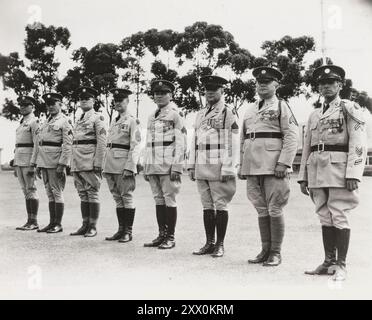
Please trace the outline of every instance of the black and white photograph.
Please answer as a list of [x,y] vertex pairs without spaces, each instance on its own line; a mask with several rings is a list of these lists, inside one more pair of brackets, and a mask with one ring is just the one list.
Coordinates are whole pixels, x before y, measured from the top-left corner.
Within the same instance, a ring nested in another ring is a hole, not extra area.
[[130,311],[140,318],[175,318],[190,315],[236,318],[247,310],[233,302],[251,300],[372,300],[372,80],[372,1],[368,0],[156,0],[11,0],[0,1],[0,300],[114,300],[137,301]]

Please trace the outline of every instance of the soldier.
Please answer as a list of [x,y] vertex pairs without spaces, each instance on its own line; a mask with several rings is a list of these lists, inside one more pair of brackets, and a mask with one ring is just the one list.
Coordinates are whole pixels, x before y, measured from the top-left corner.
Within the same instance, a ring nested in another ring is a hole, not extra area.
[[348,217],[351,210],[357,207],[359,200],[358,185],[362,178],[367,150],[366,143],[366,133],[365,122],[361,108],[355,103],[348,100],[341,99],[339,95],[345,75],[345,71],[341,67],[333,65],[325,65],[316,69],[313,74],[314,80],[318,83],[320,92],[324,99],[321,108],[314,110],[309,118],[304,141],[299,177],[299,181],[302,193],[310,196],[315,205],[315,210],[319,217],[322,228],[323,243],[325,254],[325,261],[314,270],[304,272],[311,275],[333,274],[333,280],[346,280],[346,257],[348,249],[350,236],[350,227]]
[[274,68],[268,67],[259,67],[252,70],[257,82],[256,89],[260,99],[254,103],[249,104],[243,119],[240,141],[241,152],[240,161],[239,178],[247,180],[247,196],[256,209],[258,216],[258,221],[262,246],[261,252],[253,259],[249,259],[248,263],[263,263],[263,266],[278,266],[281,262],[281,247],[285,230],[283,210],[288,201],[290,193],[289,182],[289,173],[297,151],[298,124],[288,104],[277,98],[276,91],[283,76],[281,72]]
[[38,142],[35,147],[37,150],[36,155],[37,175],[43,180],[49,201],[49,207],[50,223],[45,227],[37,231],[39,232],[56,233],[64,231],[61,224],[64,211],[64,203],[63,192],[66,181],[65,168],[69,165],[71,156],[72,136],[72,123],[61,111],[63,96],[58,93],[49,93],[43,95],[43,99],[46,103],[49,116],[46,122],[42,125],[38,134]]
[[[222,257],[224,254],[224,240],[228,222],[228,204],[232,199],[236,191],[236,176],[239,157],[239,143],[238,126],[235,116],[228,106],[224,105],[223,92],[223,88],[227,81],[226,79],[216,76],[209,75],[201,77],[200,81],[204,85],[206,92],[206,98],[207,106],[198,113],[195,122],[193,139],[191,144],[188,168],[190,179],[197,182],[197,187],[200,195],[203,208],[203,218],[206,237],[206,244],[200,249],[192,254],[200,255],[211,254],[214,257]],[[217,241],[215,244],[215,229],[217,232]]]
[[129,100],[128,96],[133,93],[130,90],[115,88],[109,91],[113,94],[114,102],[114,107],[118,115],[109,128],[106,153],[103,168],[104,175],[107,181],[110,190],[116,203],[116,212],[119,225],[119,230],[111,237],[106,238],[107,241],[119,240],[119,242],[128,242],[132,240],[132,229],[135,213],[135,208],[133,202],[133,193],[136,185],[135,176],[137,173],[137,167],[141,137],[141,132],[136,120],[127,110]]
[[95,89],[88,87],[79,87],[76,92],[79,96],[80,102],[80,107],[83,112],[80,118],[76,123],[72,133],[74,137],[72,151],[71,171],[73,174],[75,186],[81,200],[81,211],[83,222],[82,226],[75,232],[70,234],[73,236],[78,235],[84,235],[84,237],[93,237],[97,235],[96,224],[99,216],[100,206],[98,193],[100,188],[102,176],[102,166],[106,145],[106,125],[104,117],[98,113],[94,111],[93,107],[98,93]]
[[156,214],[159,231],[158,237],[151,242],[143,244],[146,247],[157,247],[160,249],[172,249],[175,245],[175,240],[174,236],[177,217],[177,212],[176,195],[178,194],[181,184],[181,175],[183,171],[184,153],[185,149],[184,142],[184,134],[186,134],[186,130],[183,125],[183,120],[179,113],[175,104],[171,101],[173,92],[175,88],[171,82],[164,80],[156,80],[151,83],[151,91],[158,108],[149,118],[147,128],[147,132],[144,177],[150,184],[156,205]]
[[26,200],[26,207],[28,218],[26,224],[21,227],[17,227],[16,229],[26,231],[38,229],[37,217],[39,202],[36,185],[35,166],[31,165],[31,163],[35,163],[36,154],[36,150],[35,148],[39,126],[39,120],[34,116],[33,109],[37,104],[37,100],[30,96],[22,96],[17,99],[22,117],[20,124],[16,131],[16,138],[15,153],[13,162],[13,166],[15,166],[15,174],[18,178],[20,184]]

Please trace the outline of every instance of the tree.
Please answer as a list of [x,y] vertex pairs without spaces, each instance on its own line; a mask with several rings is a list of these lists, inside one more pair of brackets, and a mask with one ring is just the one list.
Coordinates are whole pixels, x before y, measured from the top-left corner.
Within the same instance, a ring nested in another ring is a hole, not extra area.
[[305,71],[304,58],[307,53],[315,50],[315,42],[312,37],[304,36],[293,38],[289,36],[285,36],[277,41],[265,41],[261,47],[265,52],[263,56],[266,62],[262,61],[264,65],[275,65],[283,74],[280,87],[277,91],[279,97],[287,100],[292,97],[305,93],[301,87],[304,81],[304,75]]
[[192,25],[185,28],[184,32],[179,35],[178,42],[175,48],[175,56],[179,58],[178,66],[182,66],[186,62],[190,63],[190,68],[186,75],[179,78],[179,82],[181,90],[181,95],[178,100],[180,107],[189,112],[196,110],[203,106],[200,91],[198,79],[203,75],[212,74],[216,69],[224,66],[221,60],[219,60],[219,53],[223,52],[229,49],[237,47],[232,34],[226,31],[219,25],[208,24],[207,22],[197,22]]
[[[56,49],[61,48],[68,49],[70,45],[69,39],[70,34],[67,28],[51,26],[47,27],[37,22],[37,25],[26,25],[25,54],[26,61],[21,60],[18,53],[14,52],[7,57],[1,56],[1,70],[0,76],[2,77],[4,89],[11,89],[18,95],[31,95],[39,101],[41,96],[54,88],[57,82],[57,72],[60,65],[55,56]],[[5,103],[2,115],[14,121],[19,118],[19,113],[16,111],[15,104],[10,98]],[[37,116],[46,111],[44,104],[39,104],[34,111]]]
[[117,85],[117,82],[119,77],[118,70],[125,67],[126,64],[122,57],[119,46],[111,43],[105,44],[100,43],[89,49],[82,47],[73,52],[73,60],[79,63],[79,67],[69,70],[66,77],[60,82],[58,87],[65,93],[67,93],[74,101],[73,106],[74,104],[73,112],[76,111],[75,103],[77,98],[72,93],[81,85],[88,85],[93,87],[99,92],[99,98],[96,102],[95,106],[95,110],[99,110],[101,106],[104,107],[109,117],[109,121],[111,122],[113,113],[111,102],[109,99],[109,90]]

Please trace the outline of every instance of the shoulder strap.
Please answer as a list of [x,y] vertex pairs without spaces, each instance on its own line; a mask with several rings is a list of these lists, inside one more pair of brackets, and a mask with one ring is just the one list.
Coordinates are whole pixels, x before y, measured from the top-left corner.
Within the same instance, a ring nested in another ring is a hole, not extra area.
[[281,102],[282,104],[282,99],[279,99],[278,107],[279,113],[278,119],[279,123],[279,127],[281,128],[281,121],[282,107]]

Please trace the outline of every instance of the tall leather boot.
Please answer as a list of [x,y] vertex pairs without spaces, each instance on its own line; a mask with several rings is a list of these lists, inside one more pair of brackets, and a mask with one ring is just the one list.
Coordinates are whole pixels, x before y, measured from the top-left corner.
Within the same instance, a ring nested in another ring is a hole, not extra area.
[[261,252],[253,259],[249,259],[247,263],[256,264],[265,262],[268,258],[270,254],[271,242],[271,228],[270,224],[271,224],[269,215],[265,216],[259,216],[258,219],[259,228],[262,246]]
[[50,201],[48,204],[50,220],[48,225],[43,228],[38,230],[37,232],[46,232],[53,227],[55,218],[55,203],[54,201]]
[[208,210],[203,210],[203,218],[204,226],[206,237],[206,244],[201,248],[197,251],[193,252],[194,255],[201,255],[212,254],[214,250],[215,246],[215,233],[216,219],[216,215],[215,210],[207,209]]
[[17,230],[25,231],[27,229],[25,229],[31,222],[31,215],[30,200],[28,199],[25,200],[26,205],[27,219],[26,223],[22,226],[20,227],[16,227],[16,231]]
[[125,225],[124,221],[125,209],[123,208],[116,208],[116,212],[119,226],[118,230],[114,235],[110,237],[106,237],[105,240],[110,241],[115,241],[121,239],[124,233],[124,229]]
[[166,225],[167,227],[166,236],[164,240],[158,247],[158,249],[171,249],[175,247],[175,236],[174,238],[175,233],[175,229],[177,218],[177,207],[166,207]]
[[224,254],[224,240],[226,232],[228,221],[228,211],[224,210],[217,210],[216,220],[217,240],[215,246],[215,248],[212,254],[212,257],[222,257]]
[[335,268],[335,274],[334,272],[333,280],[338,281],[342,281],[346,280],[347,275],[346,266],[346,258],[348,250],[350,239],[350,229],[337,229],[336,227],[336,236],[337,258],[337,264]]
[[164,205],[156,205],[156,215],[159,231],[158,237],[153,240],[149,243],[145,243],[143,247],[158,247],[164,240],[166,236],[167,229],[166,222],[166,206]]
[[89,202],[81,202],[80,205],[81,212],[83,223],[82,221],[82,226],[75,232],[69,234],[72,236],[78,236],[83,235],[87,232],[89,225]]
[[22,230],[29,231],[33,230],[37,230],[39,227],[37,221],[37,217],[39,205],[39,200],[37,199],[29,199],[29,210],[30,208],[29,222],[24,226]]
[[132,231],[135,213],[135,209],[133,208],[126,208],[125,211],[124,218],[125,224],[124,222],[125,227],[124,228],[124,232],[119,242],[123,243],[127,242],[132,241]]
[[284,235],[285,226],[284,221],[284,217],[283,215],[276,217],[270,217],[271,242],[271,244],[270,253],[268,258],[263,264],[263,266],[277,266],[282,263],[281,262],[281,246],[283,241]]
[[325,255],[325,259],[323,263],[313,270],[309,271],[305,271],[305,274],[312,275],[331,275],[335,273],[336,257],[336,228],[332,226],[322,226],[322,232],[323,244]]
[[100,203],[89,203],[89,226],[87,231],[84,235],[84,237],[95,237],[97,234],[96,226],[99,215],[100,207]]
[[47,233],[58,233],[63,231],[62,224],[61,225],[63,215],[64,213],[64,203],[55,203],[55,219],[53,227],[48,230],[47,229]]

